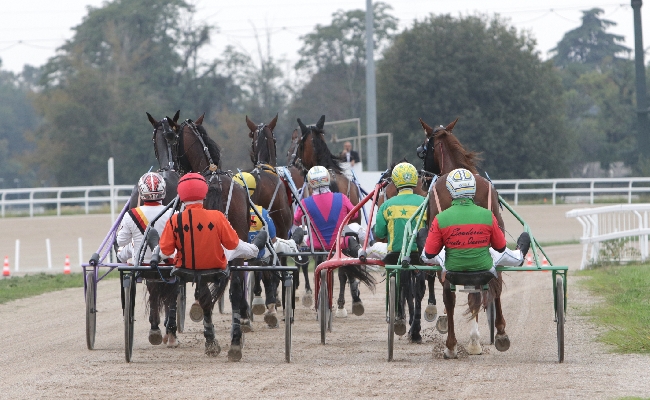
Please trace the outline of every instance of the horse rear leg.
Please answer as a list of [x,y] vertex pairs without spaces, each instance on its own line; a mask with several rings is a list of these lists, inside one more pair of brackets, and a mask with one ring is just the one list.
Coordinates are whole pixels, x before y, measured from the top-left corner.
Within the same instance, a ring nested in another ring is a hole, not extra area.
[[242,356],[242,333],[241,326],[242,310],[246,312],[245,316],[247,316],[248,307],[243,289],[243,272],[236,272],[231,275],[230,296],[231,304],[233,312],[232,317],[232,326],[231,345],[228,354],[228,359],[231,361],[239,361]]
[[[261,282],[264,278],[262,272],[252,272],[252,271],[248,273],[255,273],[255,282],[253,290],[254,292],[254,296],[252,306],[251,304],[253,314],[258,315],[262,315],[265,310],[265,303],[261,296],[262,291]],[[269,297],[268,290],[265,283],[265,288],[267,299],[268,302],[268,295]]]
[[434,288],[436,279],[435,275],[428,274],[426,278],[428,285],[429,294],[427,306],[425,310],[425,318],[428,322],[432,322],[436,319],[437,315],[437,310],[435,294]]
[[344,295],[347,279],[347,275],[344,270],[345,267],[340,267],[337,272],[339,280],[340,288],[339,295],[337,303],[337,308],[335,316],[339,318],[343,318],[347,317],[347,311],[345,308],[345,300]]
[[270,328],[276,328],[278,325],[278,321],[276,313],[276,301],[277,279],[274,274],[270,274],[266,272],[262,274],[262,278],[266,295],[266,302],[265,300],[266,311],[264,315],[264,320]]
[[350,289],[352,300],[352,311],[354,315],[359,316],[363,315],[365,311],[363,303],[361,299],[360,300],[359,280],[352,278],[348,275],[348,280],[350,283]]
[[151,325],[148,340],[153,345],[158,345],[162,343],[163,338],[160,328],[159,330],[160,318],[160,310],[161,306],[160,295],[161,297],[159,283],[150,282],[146,282],[146,284],[149,296],[149,321]]
[[409,337],[412,343],[422,343],[422,338],[420,333],[421,327],[421,306],[426,288],[426,284],[424,274],[423,272],[413,272],[413,281],[414,313],[412,317],[411,328],[410,327]]
[[457,358],[457,341],[454,328],[454,313],[456,294],[452,292],[448,281],[444,283],[443,296],[443,302],[447,311],[448,325],[448,331],[445,349],[443,355],[445,359]]
[[473,355],[478,355],[482,354],[482,347],[480,343],[480,336],[478,324],[478,313],[480,312],[482,304],[482,293],[469,293],[468,296],[468,306],[472,316],[470,323],[470,341],[467,347],[468,354]]
[[508,336],[505,331],[506,323],[502,311],[500,296],[501,295],[503,282],[501,273],[498,273],[498,279],[492,279],[489,283],[489,296],[494,297],[495,309],[495,327],[497,332],[495,336],[494,344],[497,350],[503,352],[508,350],[510,346],[510,341]]

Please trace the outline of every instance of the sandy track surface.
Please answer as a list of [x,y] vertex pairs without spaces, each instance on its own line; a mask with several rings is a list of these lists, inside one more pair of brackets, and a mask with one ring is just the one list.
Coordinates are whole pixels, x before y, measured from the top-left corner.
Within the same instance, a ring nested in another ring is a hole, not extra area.
[[[230,363],[226,358],[230,315],[214,315],[217,337],[223,350],[217,359],[203,355],[202,326],[186,319],[186,333],[179,335],[182,347],[174,349],[150,345],[147,340],[148,322],[144,314],[143,285],[138,285],[133,363],[125,364],[123,352],[123,329],[118,280],[102,281],[99,286],[96,351],[86,350],[83,293],[82,289],[71,289],[0,305],[1,332],[4,348],[0,356],[0,398],[135,398],[316,397],[479,398],[609,398],[627,395],[648,396],[650,392],[650,356],[616,355],[594,340],[599,330],[580,315],[593,300],[577,287],[576,277],[570,276],[566,336],[565,363],[557,364],[551,273],[521,273],[508,274],[503,299],[507,330],[512,342],[509,352],[501,353],[487,343],[487,327],[483,313],[480,322],[484,355],[462,356],[457,360],[442,360],[440,351],[444,337],[435,332],[433,323],[424,322],[424,345],[409,344],[404,338],[395,341],[395,362],[386,363],[386,324],[384,320],[384,283],[380,284],[375,295],[362,288],[367,313],[362,316],[335,320],[325,346],[320,344],[319,328],[314,311],[298,306],[293,339],[293,363],[284,363],[284,333],[282,329],[268,329],[258,316],[254,332],[247,335],[242,362]],[[557,265],[578,265],[580,246],[559,246],[547,249]],[[457,322],[460,344],[467,344],[469,327],[465,322]],[[463,294],[457,303],[464,304],[467,299]]]

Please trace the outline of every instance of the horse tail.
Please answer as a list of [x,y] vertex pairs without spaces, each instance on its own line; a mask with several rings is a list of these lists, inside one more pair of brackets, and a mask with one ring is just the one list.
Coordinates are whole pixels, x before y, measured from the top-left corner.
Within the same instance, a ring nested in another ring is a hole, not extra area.
[[357,279],[365,284],[374,293],[375,289],[376,281],[373,275],[368,270],[365,265],[348,265],[343,268],[349,279]]
[[217,210],[224,211],[223,206],[222,191],[223,191],[220,183],[210,183],[208,187],[208,192],[204,201],[204,205],[206,209],[211,210]]
[[481,297],[481,293],[477,292],[478,293],[468,293],[468,309],[464,313],[464,315],[468,316],[468,320],[470,321],[475,318],[478,314],[481,308],[482,304]]
[[489,281],[488,286],[488,290],[482,297],[482,304],[478,304],[485,310],[489,304],[491,304],[496,298],[500,297],[502,290],[503,284],[500,271],[498,274],[498,278],[495,278]]
[[223,294],[225,290],[228,280],[224,279],[216,283],[210,282],[205,285],[201,285],[199,292],[199,303],[203,310],[204,309],[211,308]]
[[177,293],[177,284],[169,284],[162,282],[152,282],[148,281],[146,282],[148,297],[145,297],[146,308],[145,312],[148,314],[151,310],[152,307],[160,313],[165,305],[169,305],[174,301],[176,301]]

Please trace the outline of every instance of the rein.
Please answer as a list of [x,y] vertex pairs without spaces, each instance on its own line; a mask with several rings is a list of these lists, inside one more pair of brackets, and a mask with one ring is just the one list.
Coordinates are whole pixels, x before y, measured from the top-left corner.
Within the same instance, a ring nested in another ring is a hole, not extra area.
[[[192,120],[186,119],[181,125],[180,130],[181,134],[187,125],[196,137],[200,143],[209,165],[200,173],[203,174],[209,171],[214,174],[218,170],[218,166],[214,164],[210,154],[208,148],[203,139],[198,129]],[[184,155],[187,154],[187,148]]]

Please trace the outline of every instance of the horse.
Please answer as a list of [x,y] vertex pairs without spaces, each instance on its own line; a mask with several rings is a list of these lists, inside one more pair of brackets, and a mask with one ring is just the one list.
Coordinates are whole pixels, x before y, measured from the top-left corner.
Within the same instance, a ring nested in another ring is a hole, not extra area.
[[[257,187],[250,199],[255,203],[267,209],[276,229],[276,236],[282,239],[288,239],[290,231],[293,225],[293,218],[290,198],[287,192],[286,183],[279,177],[275,168],[277,163],[276,146],[274,131],[278,118],[277,114],[268,124],[256,124],[246,116],[246,124],[250,131],[248,135],[251,140],[251,159],[255,168],[249,172],[256,178]],[[254,292],[256,296],[261,296],[260,278],[264,283],[266,298],[266,304],[278,304],[277,291],[279,281],[276,274],[266,273],[256,273]],[[281,264],[286,264],[286,258],[282,258]],[[271,325],[275,325],[271,319]]]
[[287,162],[288,168],[291,174],[292,179],[297,188],[301,188],[305,189],[305,181],[301,169],[300,169],[294,165],[294,160],[296,160],[298,147],[301,137],[300,130],[295,128],[292,132],[291,144],[287,152]]
[[[202,124],[205,115],[201,115],[196,121],[186,120],[180,125],[168,118],[175,134],[171,138],[166,136],[167,146],[171,148],[174,160],[182,173],[195,172],[202,174],[208,183],[208,192],[204,201],[204,208],[211,210],[218,210],[224,213],[230,223],[242,241],[247,241],[249,228],[249,216],[248,195],[244,188],[233,182],[229,174],[219,169],[221,157],[221,150],[215,141],[210,138]],[[242,318],[247,320],[249,316],[249,308],[243,292],[244,272],[239,271],[230,273],[231,290],[230,295],[233,311],[233,326],[239,326]],[[205,329],[214,332],[211,317],[212,309],[217,299],[222,295],[226,286],[222,284],[217,287],[216,283],[209,287],[209,295],[205,295],[205,290],[198,296],[200,305],[203,311],[203,321]],[[231,264],[241,264],[243,260],[232,260]]]
[[[433,187],[428,206],[428,218],[429,226],[435,215],[451,206],[452,198],[446,187],[446,180],[448,173],[457,168],[465,168],[475,175],[476,181],[476,193],[474,197],[475,204],[491,210],[495,216],[501,229],[504,230],[504,224],[499,207],[498,195],[491,182],[478,174],[476,163],[478,159],[478,154],[465,149],[453,133],[457,119],[445,127],[441,126],[433,128],[420,119],[421,124],[425,132],[425,140],[419,151],[424,163],[424,169],[439,176]],[[481,354],[478,329],[478,316],[481,306],[485,309],[488,303],[494,298],[496,313],[495,325],[497,332],[495,339],[495,347],[500,351],[505,351],[509,348],[510,342],[505,330],[505,320],[502,313],[500,297],[502,288],[502,277],[500,271],[497,278],[490,280],[488,294],[482,297],[481,293],[468,293],[468,313],[472,321],[471,342],[468,351],[472,354]],[[454,329],[454,311],[456,295],[450,288],[450,282],[446,279],[443,283],[443,300],[448,320],[448,333],[444,358],[457,358],[456,346],[457,342]],[[434,294],[430,281],[430,297]]]
[[[353,205],[357,205],[360,200],[360,194],[357,186],[350,181],[344,174],[338,158],[331,153],[324,139],[324,131],[325,115],[322,115],[315,125],[305,126],[298,117],[297,121],[302,135],[298,141],[291,164],[299,168],[304,178],[311,167],[319,165],[329,169],[331,178],[330,189],[334,192],[339,192],[347,195]],[[360,298],[359,283],[356,278],[358,278],[372,288],[372,280],[368,278],[365,270],[361,271],[358,266],[346,266],[338,269],[338,274],[340,285],[340,291],[337,303],[339,310],[344,309],[345,301],[344,295],[346,282],[350,281],[350,289],[353,300],[353,314],[362,315],[364,311],[363,304]],[[361,212],[358,216],[349,222],[361,223]],[[316,263],[322,262],[319,256]]]

